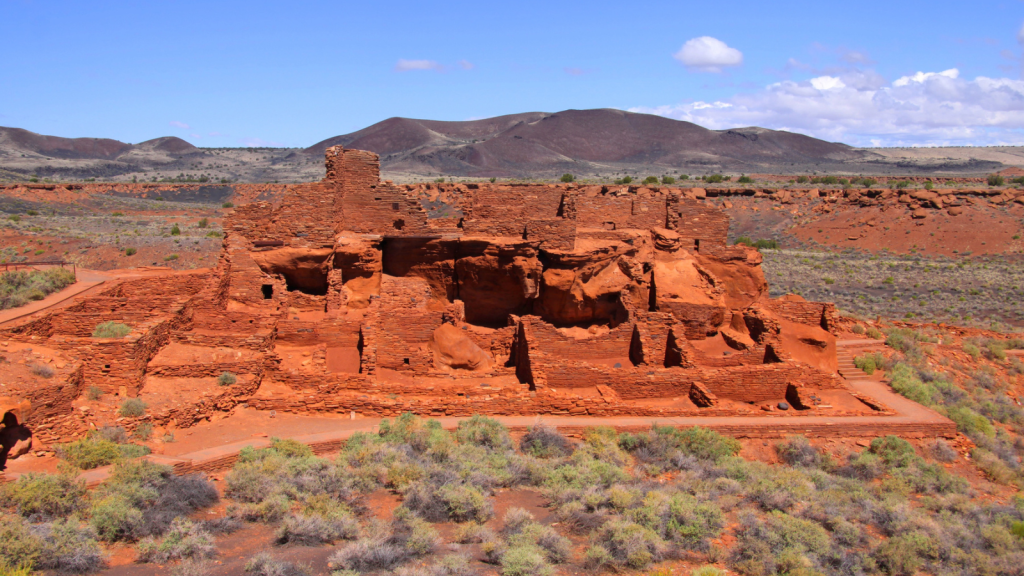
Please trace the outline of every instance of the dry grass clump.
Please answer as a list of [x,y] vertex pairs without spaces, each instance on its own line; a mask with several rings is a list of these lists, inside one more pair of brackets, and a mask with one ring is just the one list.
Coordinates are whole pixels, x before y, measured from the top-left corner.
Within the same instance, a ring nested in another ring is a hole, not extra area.
[[72,284],[76,281],[74,273],[63,268],[50,268],[45,270],[19,271],[10,271],[0,274],[0,309],[8,309],[22,306],[31,301],[40,300],[52,293],[59,291]]

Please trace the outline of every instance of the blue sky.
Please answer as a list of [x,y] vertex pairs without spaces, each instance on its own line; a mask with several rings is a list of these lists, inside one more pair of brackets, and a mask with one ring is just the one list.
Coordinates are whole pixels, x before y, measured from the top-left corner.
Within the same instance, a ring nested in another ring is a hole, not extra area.
[[0,61],[0,124],[65,137],[94,136],[137,142],[164,135],[179,136],[199,146],[283,145],[304,146],[396,116],[460,121],[518,112],[609,107],[662,114],[718,129],[751,125],[790,130],[857,145],[1024,144],[1024,82],[1021,78],[1024,2],[876,1],[603,2],[261,2],[174,1],[120,2],[0,0],[0,32],[5,56]]

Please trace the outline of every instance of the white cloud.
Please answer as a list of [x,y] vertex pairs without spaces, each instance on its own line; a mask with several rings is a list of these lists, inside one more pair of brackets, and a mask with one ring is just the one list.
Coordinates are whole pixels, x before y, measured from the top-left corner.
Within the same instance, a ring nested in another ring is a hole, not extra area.
[[470,70],[476,67],[475,66],[474,64],[466,60],[461,60],[457,63],[462,69],[466,70]]
[[1018,42],[1022,44],[1024,44],[1024,25],[1022,25],[1022,26],[1018,32],[1017,37]]
[[189,125],[183,122],[177,121],[170,121],[169,124],[170,126],[182,129],[190,129]]
[[396,71],[400,72],[424,70],[430,70],[439,71],[443,68],[438,62],[431,60],[415,60],[399,59],[394,69]]
[[940,72],[920,72],[888,82],[872,71],[851,71],[832,76],[819,76],[806,81],[781,81],[756,91],[713,102],[700,101],[667,106],[631,108],[636,112],[652,113],[692,122],[714,129],[754,126],[786,130],[856,145],[1019,144],[1024,138],[1024,81],[1005,78],[978,77],[972,80],[961,78],[957,69]]
[[707,36],[702,36],[687,41],[673,57],[692,70],[711,72],[721,72],[722,68],[738,66],[743,63],[743,56],[740,51],[715,38]]
[[959,70],[955,68],[936,73],[932,72],[918,72],[911,76],[904,76],[894,81],[892,86],[901,87],[907,86],[912,83],[922,84],[931,79],[942,77],[954,79],[959,78]]
[[809,80],[812,87],[820,91],[845,88],[846,86],[840,78],[829,76],[820,76]]

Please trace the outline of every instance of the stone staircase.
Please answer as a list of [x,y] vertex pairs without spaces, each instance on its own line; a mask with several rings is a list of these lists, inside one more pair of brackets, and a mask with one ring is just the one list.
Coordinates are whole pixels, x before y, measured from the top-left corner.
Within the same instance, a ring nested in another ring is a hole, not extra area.
[[884,343],[881,341],[866,339],[864,340],[847,340],[837,342],[837,350],[838,370],[840,375],[844,378],[851,381],[872,379],[871,377],[862,370],[854,365],[854,358],[867,353],[880,352],[884,350]]

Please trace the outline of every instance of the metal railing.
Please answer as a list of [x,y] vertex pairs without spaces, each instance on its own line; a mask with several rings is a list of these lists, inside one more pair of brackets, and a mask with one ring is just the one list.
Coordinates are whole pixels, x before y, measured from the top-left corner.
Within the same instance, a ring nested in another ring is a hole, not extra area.
[[77,266],[73,263],[67,262],[60,260],[62,261],[34,261],[12,262],[7,262],[1,263],[5,272],[11,270],[17,270],[22,267],[47,266],[58,266],[62,268],[70,267],[77,278]]

